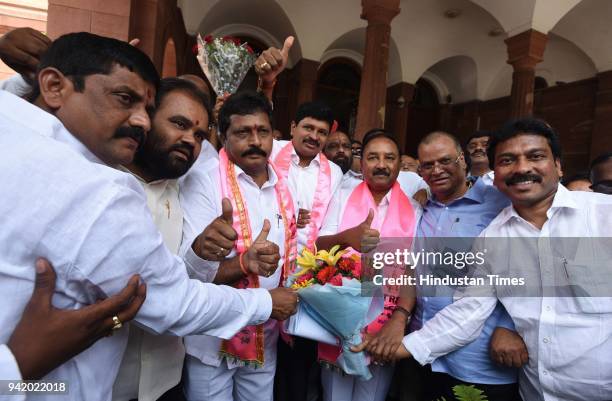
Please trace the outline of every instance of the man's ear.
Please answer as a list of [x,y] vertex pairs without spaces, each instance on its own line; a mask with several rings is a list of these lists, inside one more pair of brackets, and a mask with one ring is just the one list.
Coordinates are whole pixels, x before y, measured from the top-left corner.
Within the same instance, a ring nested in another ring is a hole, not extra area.
[[295,121],[293,121],[291,122],[290,131],[290,135],[293,139],[293,132],[296,127],[296,125]]
[[54,110],[59,109],[63,104],[68,93],[73,91],[74,89],[73,83],[57,69],[52,67],[48,67],[41,70],[38,75],[38,80],[40,91],[40,95],[46,106]]

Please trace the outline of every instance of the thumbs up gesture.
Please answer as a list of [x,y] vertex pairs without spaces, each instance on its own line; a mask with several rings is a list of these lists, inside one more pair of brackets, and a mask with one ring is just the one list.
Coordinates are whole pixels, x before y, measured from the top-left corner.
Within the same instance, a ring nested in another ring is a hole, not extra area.
[[233,227],[233,209],[229,199],[225,198],[222,201],[222,214],[212,221],[194,241],[192,244],[192,249],[197,255],[203,259],[213,261],[222,261],[231,251],[237,238],[237,234]]
[[273,47],[272,47],[262,52],[255,62],[255,70],[257,74],[265,84],[272,84],[276,78],[285,68],[287,64],[289,51],[294,42],[294,37],[289,35],[286,39],[281,50]]
[[279,249],[278,245],[272,242],[267,239],[271,226],[269,220],[265,218],[262,230],[244,255],[246,269],[254,274],[267,277],[271,276],[276,271],[280,257]]
[[374,212],[371,208],[366,218],[363,222],[356,226],[343,232],[344,239],[344,243],[358,251],[363,253],[367,253],[376,247],[380,239],[380,235],[379,231],[371,228],[371,226],[374,216]]

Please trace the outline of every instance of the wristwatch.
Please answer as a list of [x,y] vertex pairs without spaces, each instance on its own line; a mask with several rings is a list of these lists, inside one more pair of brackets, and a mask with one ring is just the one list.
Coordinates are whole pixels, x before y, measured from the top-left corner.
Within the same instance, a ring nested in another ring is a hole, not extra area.
[[402,313],[406,318],[407,323],[411,318],[411,312],[399,305],[396,305],[393,310],[393,313],[398,312]]

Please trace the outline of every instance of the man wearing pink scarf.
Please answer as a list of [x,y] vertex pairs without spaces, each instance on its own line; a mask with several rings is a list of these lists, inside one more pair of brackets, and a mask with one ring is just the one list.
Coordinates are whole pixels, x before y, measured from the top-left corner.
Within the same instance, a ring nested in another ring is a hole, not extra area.
[[[392,134],[378,129],[367,133],[363,140],[361,165],[364,178],[362,183],[357,182],[351,187],[342,187],[332,200],[316,243],[318,249],[328,249],[338,244],[342,247],[350,247],[357,252],[365,251],[362,246],[375,246],[381,237],[392,237],[412,240],[421,210],[419,205],[406,194],[407,190],[401,186],[397,179],[400,169],[400,153],[399,148]],[[373,337],[370,348],[370,352],[377,363],[369,366],[374,378],[367,381],[360,381],[339,371],[334,364],[340,352],[339,348],[319,343],[319,359],[332,369],[324,369],[322,373],[324,401],[384,401],[393,375],[393,365],[387,363],[399,346],[414,303],[414,297],[401,294],[399,297],[385,296],[385,308],[381,315],[364,330],[367,335]]]

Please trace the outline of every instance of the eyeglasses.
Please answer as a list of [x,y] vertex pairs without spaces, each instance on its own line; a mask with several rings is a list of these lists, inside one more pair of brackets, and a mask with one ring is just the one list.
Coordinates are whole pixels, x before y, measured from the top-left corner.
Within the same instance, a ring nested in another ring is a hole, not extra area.
[[418,168],[418,171],[422,174],[430,174],[438,163],[442,169],[447,168],[454,164],[458,164],[460,159],[463,154],[462,151],[454,161],[452,158],[445,158],[432,162],[421,163]]

